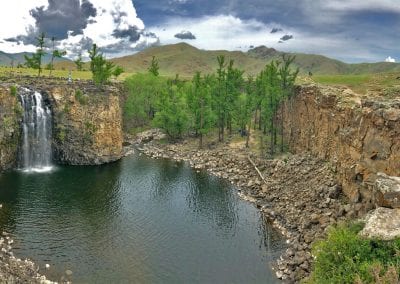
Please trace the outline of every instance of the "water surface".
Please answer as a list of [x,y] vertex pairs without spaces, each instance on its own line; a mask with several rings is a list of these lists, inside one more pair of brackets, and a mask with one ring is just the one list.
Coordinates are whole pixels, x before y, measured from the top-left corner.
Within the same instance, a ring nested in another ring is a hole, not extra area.
[[165,160],[154,160],[136,155],[108,165],[93,167],[60,167],[49,173],[26,173],[18,171],[0,174],[0,203],[4,204],[0,212],[0,229],[11,233],[14,239],[15,255],[31,258],[43,267],[46,262],[51,264],[49,275],[58,278],[67,269],[73,270],[73,283],[272,283],[277,282],[269,265],[280,253],[284,245],[279,234],[267,226],[254,206],[239,199],[232,185],[203,172],[197,173],[184,164]]

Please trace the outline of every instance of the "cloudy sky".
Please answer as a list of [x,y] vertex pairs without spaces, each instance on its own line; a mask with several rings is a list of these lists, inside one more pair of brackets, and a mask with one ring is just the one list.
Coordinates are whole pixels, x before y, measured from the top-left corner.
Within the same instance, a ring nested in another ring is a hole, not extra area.
[[68,55],[72,58],[89,48],[93,42],[97,43],[109,58],[133,53],[152,45],[177,43],[183,41],[203,49],[225,49],[246,51],[253,46],[265,45],[284,51],[312,53],[321,54],[348,62],[357,62],[400,61],[400,0],[260,0],[91,0],[3,0],[0,16],[0,50],[8,52],[34,51],[35,38],[39,32],[45,32],[49,38],[55,37],[57,46],[68,51]]

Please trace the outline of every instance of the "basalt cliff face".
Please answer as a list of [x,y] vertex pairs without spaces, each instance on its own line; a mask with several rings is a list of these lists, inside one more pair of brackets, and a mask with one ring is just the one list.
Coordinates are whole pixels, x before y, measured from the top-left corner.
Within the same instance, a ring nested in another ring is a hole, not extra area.
[[18,151],[20,143],[22,110],[17,93],[11,91],[14,87],[19,88],[23,87],[38,91],[50,103],[53,114],[53,138],[52,145],[54,162],[61,164],[78,165],[96,165],[116,161],[122,157],[123,148],[122,115],[120,105],[120,99],[121,89],[117,86],[109,86],[102,88],[98,88],[87,82],[76,82],[69,84],[65,81],[44,79],[23,78],[15,81],[9,80],[0,84],[0,171],[16,166],[18,159]]
[[353,203],[361,202],[366,212],[375,204],[374,185],[378,173],[384,173],[390,176],[400,176],[400,97],[393,98],[360,96],[345,88],[337,88],[310,86],[303,86],[298,88],[294,97],[284,105],[283,110],[285,135],[288,140],[289,146],[292,151],[297,153],[307,151],[321,158],[331,161],[334,166],[333,170],[337,172],[345,193]]
[[18,149],[20,137],[20,120],[22,116],[22,108],[19,103],[16,95],[15,91],[11,92],[11,86],[5,85],[0,87],[0,171],[8,169],[15,166],[16,164],[18,153]]
[[119,99],[119,89],[111,87],[101,90],[93,87],[81,85],[72,87],[56,87],[52,88],[47,92],[51,95],[54,114],[54,150],[56,159],[60,163],[75,165],[96,165],[115,161],[121,158],[122,154],[122,116]]

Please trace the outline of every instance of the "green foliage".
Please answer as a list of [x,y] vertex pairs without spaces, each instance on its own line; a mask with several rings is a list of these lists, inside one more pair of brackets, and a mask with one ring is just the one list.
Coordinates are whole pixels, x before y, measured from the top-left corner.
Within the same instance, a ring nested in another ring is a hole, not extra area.
[[[313,248],[312,253],[316,258],[314,264],[314,269],[308,283],[378,283],[377,276],[381,279],[384,275],[397,278],[397,282],[386,282],[389,283],[397,283],[400,270],[400,239],[392,241],[385,241],[366,239],[359,237],[358,233],[362,228],[362,224],[357,224],[343,225],[343,224],[329,230],[327,239],[316,243]],[[393,275],[387,271],[397,269],[397,275]],[[377,273],[377,267],[379,267],[379,271]]]
[[79,89],[75,91],[75,97],[78,102],[82,105],[86,105],[88,102],[88,96],[83,94],[81,90],[79,90]]
[[117,78],[119,76],[124,72],[124,69],[120,66],[116,66],[115,69],[114,69],[112,74]]
[[153,56],[152,59],[151,63],[148,69],[149,73],[153,74],[154,76],[158,76],[159,74],[159,63],[155,56]]
[[17,87],[15,86],[11,86],[10,89],[10,95],[14,97],[18,96],[17,95]]
[[82,53],[79,53],[77,58],[78,59],[74,60],[75,66],[76,64],[76,68],[78,71],[82,71],[83,69],[83,65],[84,63],[82,57]]
[[31,57],[26,55],[24,55],[25,61],[25,66],[29,68],[37,69],[38,71],[38,75],[39,77],[42,71],[42,59],[45,54],[44,47],[45,39],[45,35],[46,34],[42,33],[36,38],[37,42],[37,47],[36,53],[34,53]]
[[161,92],[167,88],[167,81],[165,78],[157,77],[152,74],[146,73],[148,74],[136,74],[130,77],[125,80],[125,86],[128,92],[123,111],[124,111],[124,118],[125,124],[128,128],[133,127],[142,127],[149,124],[154,117],[156,109],[156,99],[160,96]]
[[67,134],[66,131],[65,126],[62,125],[57,128],[57,137],[60,142],[64,142],[66,138]]
[[215,117],[214,113],[212,109],[212,103],[211,90],[213,86],[213,78],[210,76],[206,76],[202,78],[199,71],[194,77],[191,84],[188,85],[188,89],[186,92],[186,99],[191,119],[191,125],[193,129],[199,136],[199,146],[201,149],[203,142],[203,135],[207,134],[213,126],[215,122]]
[[171,140],[176,140],[182,138],[183,133],[188,130],[188,120],[187,105],[185,101],[185,96],[181,88],[175,85],[169,84],[166,90],[162,92],[158,100],[157,106],[158,110],[156,114],[153,122],[156,127],[163,129]]
[[104,56],[100,53],[96,44],[92,44],[92,49],[88,51],[90,60],[90,70],[93,76],[93,80],[96,85],[102,85],[108,82],[112,75],[119,76],[123,71],[121,67],[116,67],[114,63],[106,60]]

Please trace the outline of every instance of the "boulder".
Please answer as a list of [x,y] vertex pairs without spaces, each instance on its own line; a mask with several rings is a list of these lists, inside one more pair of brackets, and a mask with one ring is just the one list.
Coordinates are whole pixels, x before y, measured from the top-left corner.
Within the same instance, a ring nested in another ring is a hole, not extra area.
[[400,208],[400,177],[389,176],[383,173],[378,173],[375,183],[375,192],[374,192],[377,205],[379,206],[391,208]]
[[360,233],[360,235],[369,238],[385,240],[392,240],[400,237],[400,209],[393,209],[380,207],[370,212],[366,217],[366,224],[364,228]]

